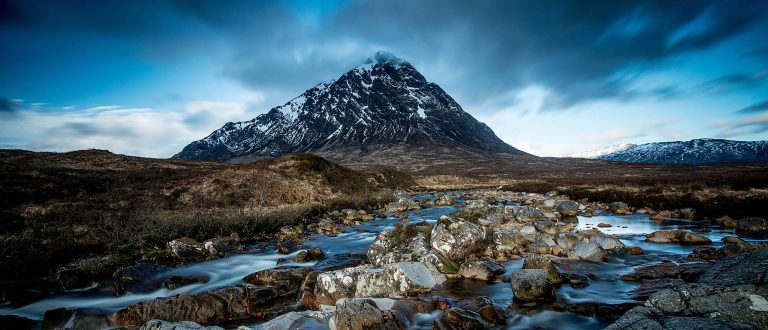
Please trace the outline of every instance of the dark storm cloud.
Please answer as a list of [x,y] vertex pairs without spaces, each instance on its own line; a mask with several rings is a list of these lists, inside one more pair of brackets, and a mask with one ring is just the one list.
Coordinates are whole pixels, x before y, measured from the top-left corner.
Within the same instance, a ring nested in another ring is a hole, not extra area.
[[[635,86],[637,79],[662,61],[712,47],[732,38],[765,19],[768,2],[683,0],[679,1],[445,1],[223,1],[79,1],[44,2],[33,1],[1,2],[2,24],[34,29],[91,31],[140,42],[151,52],[178,56],[207,50],[213,40],[226,39],[232,57],[220,66],[223,73],[254,89],[295,94],[321,81],[333,78],[363,61],[366,56],[379,49],[389,50],[410,61],[430,79],[438,82],[461,101],[476,105],[527,86],[540,85],[553,92],[543,105],[547,108],[564,108],[580,102],[598,99],[628,100],[640,97],[673,97],[677,86],[642,88]],[[738,77],[725,77],[711,81],[713,85],[739,86]],[[180,39],[191,40],[192,45],[180,52],[176,45]],[[514,98],[495,101],[499,105],[514,103]]]
[[744,113],[754,113],[759,112],[768,111],[768,100],[763,101],[744,108],[737,111],[737,112]]

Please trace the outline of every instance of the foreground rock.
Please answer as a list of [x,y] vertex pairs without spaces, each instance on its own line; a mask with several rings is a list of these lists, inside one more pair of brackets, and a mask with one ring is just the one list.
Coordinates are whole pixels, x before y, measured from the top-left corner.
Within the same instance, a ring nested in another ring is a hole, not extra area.
[[223,328],[216,326],[205,326],[189,321],[171,322],[160,320],[150,320],[139,329],[142,330],[224,330]]
[[764,297],[737,289],[699,284],[686,284],[674,288],[662,290],[651,295],[644,306],[634,308],[606,329],[670,329],[685,328],[745,329],[754,328],[763,329],[768,328],[768,302]]
[[453,261],[462,261],[477,251],[482,250],[486,232],[483,227],[464,220],[453,219],[443,216],[436,223],[431,232],[431,247],[441,254]]
[[762,218],[754,217],[741,219],[736,221],[736,233],[739,235],[762,238],[768,236],[768,220]]
[[737,287],[752,292],[764,295],[768,295],[768,254],[768,250],[756,250],[725,258],[718,261],[704,272],[698,279],[698,283],[719,286]]
[[314,303],[317,305],[323,304],[328,305],[334,305],[338,299],[344,298],[355,297],[355,293],[357,286],[358,276],[366,270],[373,267],[370,265],[364,265],[328,272],[317,274],[316,283],[313,290],[314,298]]
[[336,304],[336,313],[330,320],[328,325],[331,330],[375,329],[397,329],[404,328],[403,320],[398,312],[392,311],[381,311],[373,300],[367,299],[349,299],[345,298],[339,300]]
[[240,327],[238,330],[274,330],[297,329],[318,329],[325,328],[334,314],[332,311],[303,311],[301,312],[290,312],[279,316],[262,324],[249,328]]
[[548,301],[553,298],[555,289],[549,274],[545,269],[523,269],[512,272],[510,282],[515,299],[524,302],[533,302]]
[[355,293],[355,297],[401,297],[419,293],[429,292],[435,287],[442,284],[446,281],[446,277],[430,264],[419,262],[403,262],[386,265],[381,268],[370,268],[363,270],[358,277]]
[[598,244],[592,241],[587,242],[579,242],[573,245],[572,251],[575,256],[582,260],[594,262],[598,263],[604,261],[608,255],[607,251]]
[[458,269],[455,263],[450,260],[431,248],[429,235],[431,228],[427,226],[403,226],[390,231],[385,231],[381,232],[370,246],[367,252],[368,260],[371,264],[378,267],[384,265],[397,262],[418,261],[427,262],[431,263],[444,273],[455,273]]
[[562,276],[552,261],[546,258],[539,255],[530,255],[525,258],[522,269],[542,269],[546,271],[549,275],[550,279],[553,284],[560,284],[563,280]]

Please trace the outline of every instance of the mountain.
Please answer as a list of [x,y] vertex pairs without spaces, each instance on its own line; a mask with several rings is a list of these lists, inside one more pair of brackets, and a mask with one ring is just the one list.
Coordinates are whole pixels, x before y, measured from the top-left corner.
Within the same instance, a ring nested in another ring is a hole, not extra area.
[[491,129],[464,111],[458,103],[436,84],[428,82],[411,64],[387,52],[378,52],[363,64],[343,74],[337,79],[319,84],[307,90],[303,94],[248,121],[228,123],[204,138],[188,145],[173,158],[192,160],[205,160],[237,163],[298,152],[309,152],[338,158],[351,157],[356,159],[376,151],[399,150],[411,153],[415,150],[432,150],[439,148],[477,153],[498,153],[525,156],[529,155],[508,145],[498,138]]
[[597,159],[605,155],[620,151],[637,146],[636,144],[627,143],[623,144],[611,145],[601,149],[592,150],[575,153],[567,155],[566,157],[576,158],[580,158]]
[[719,139],[696,139],[688,141],[660,142],[635,145],[624,149],[594,157],[598,159],[623,162],[663,163],[672,164],[697,164],[720,163],[741,163],[768,162],[768,141],[738,141]]

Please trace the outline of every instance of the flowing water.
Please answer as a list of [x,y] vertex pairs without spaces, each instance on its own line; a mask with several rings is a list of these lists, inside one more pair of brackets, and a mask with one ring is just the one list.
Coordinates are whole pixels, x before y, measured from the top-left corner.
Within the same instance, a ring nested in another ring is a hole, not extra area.
[[[719,247],[723,237],[735,235],[733,230],[725,230],[707,223],[687,220],[671,219],[661,222],[650,220],[647,215],[603,215],[590,218],[579,217],[577,228],[582,230],[596,228],[599,223],[607,223],[613,227],[599,228],[603,232],[616,236],[629,246],[640,246],[644,251],[643,255],[610,256],[607,262],[598,264],[586,262],[569,263],[570,272],[595,274],[596,278],[586,288],[574,288],[564,282],[557,290],[557,300],[570,304],[593,302],[607,304],[615,304],[633,302],[629,292],[637,287],[637,283],[624,281],[619,278],[637,266],[657,263],[663,260],[686,261],[687,256],[696,246],[669,244],[646,243],[644,234],[660,230],[710,228],[711,232],[699,233],[713,240],[712,246]],[[208,283],[189,285],[174,290],[162,289],[146,294],[127,294],[123,296],[114,296],[111,289],[85,288],[66,292],[17,308],[0,304],[0,314],[12,314],[40,321],[47,310],[64,307],[73,309],[93,307],[109,311],[115,311],[137,302],[184,293],[192,294],[241,283],[244,276],[260,270],[276,267],[280,258],[292,260],[295,254],[286,255],[270,252],[243,254],[197,263],[179,266],[157,276],[166,278],[171,275],[206,275],[209,279]],[[315,234],[309,237],[304,244],[308,248],[319,247],[329,255],[343,253],[365,253],[379,232],[395,228],[394,224],[403,222],[393,214],[387,214],[385,218],[365,223],[359,226],[344,229],[343,233],[333,236]],[[600,328],[606,325],[593,317],[583,316],[556,308],[543,308],[512,317],[507,324],[510,329],[545,328],[550,329],[568,328],[577,329],[589,329]],[[493,298],[496,303],[503,307],[510,306],[513,296],[509,283],[501,282],[488,283],[474,280],[450,280],[433,294],[437,296],[459,299],[484,295]],[[436,206],[408,212],[409,223],[435,223],[440,216],[455,212],[459,208],[452,206]],[[431,314],[418,314],[413,321],[413,328],[431,329],[433,320],[440,315],[438,311]],[[522,260],[506,262],[507,274],[522,267]],[[432,195],[419,195],[417,199],[432,199]],[[311,265],[314,263],[288,263],[284,265]]]

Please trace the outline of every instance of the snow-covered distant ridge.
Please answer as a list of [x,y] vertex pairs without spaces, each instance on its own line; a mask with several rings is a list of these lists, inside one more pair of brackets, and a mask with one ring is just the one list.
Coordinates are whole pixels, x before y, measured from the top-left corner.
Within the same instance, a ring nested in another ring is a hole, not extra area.
[[565,157],[578,158],[596,159],[602,156],[637,146],[637,144],[627,143],[622,144],[611,145],[604,148],[586,151],[570,154]]
[[689,164],[736,163],[768,162],[768,141],[739,141],[720,139],[695,139],[688,141],[679,141],[651,143],[636,145],[612,152],[592,157],[583,157],[623,162],[644,163]]

